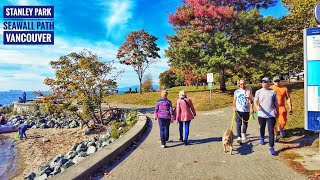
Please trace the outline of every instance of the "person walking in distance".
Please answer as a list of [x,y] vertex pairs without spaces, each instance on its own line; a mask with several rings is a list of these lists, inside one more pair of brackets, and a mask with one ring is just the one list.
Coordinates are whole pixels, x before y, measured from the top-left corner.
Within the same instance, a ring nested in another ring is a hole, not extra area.
[[[246,133],[250,114],[248,114],[253,112],[253,102],[251,90],[246,88],[246,84],[244,80],[241,79],[239,82],[240,89],[235,90],[234,94],[233,107],[233,111],[236,113],[235,116],[236,125],[237,135],[238,136],[237,141],[239,143],[244,143],[246,140]],[[242,127],[242,132],[241,129],[241,125]]]
[[285,102],[286,100],[289,108],[289,114],[291,115],[293,114],[292,107],[292,103],[289,92],[287,88],[281,85],[279,76],[275,76],[273,79],[274,85],[273,85],[269,88],[272,88],[275,92],[276,90],[278,107],[277,112],[278,112],[277,121],[274,130],[275,134],[274,139],[275,137],[275,141],[278,141],[277,134],[277,127],[279,123],[279,128],[281,136],[283,139],[285,137],[285,133],[284,129],[287,121],[287,111],[285,106]]
[[[184,142],[184,145],[188,145],[188,140],[190,124],[191,120],[196,116],[196,112],[192,102],[191,99],[187,98],[187,96],[183,90],[179,92],[179,99],[177,100],[176,113],[176,118],[179,123],[179,128],[180,138],[179,140]],[[183,123],[185,126],[184,137],[183,135]]]
[[271,154],[275,156],[276,153],[274,149],[274,129],[276,121],[276,117],[278,106],[276,92],[272,89],[269,86],[269,78],[265,77],[261,80],[262,88],[256,91],[255,96],[254,103],[256,108],[258,112],[258,119],[260,127],[260,144],[264,146],[265,130],[266,124],[268,124],[269,140],[269,144],[270,148],[269,149]]
[[155,112],[154,117],[155,120],[158,120],[160,132],[161,146],[163,148],[167,147],[166,146],[166,141],[168,141],[169,137],[169,128],[173,113],[172,105],[171,101],[167,100],[168,92],[164,90],[161,93],[161,99],[157,101],[155,108]]

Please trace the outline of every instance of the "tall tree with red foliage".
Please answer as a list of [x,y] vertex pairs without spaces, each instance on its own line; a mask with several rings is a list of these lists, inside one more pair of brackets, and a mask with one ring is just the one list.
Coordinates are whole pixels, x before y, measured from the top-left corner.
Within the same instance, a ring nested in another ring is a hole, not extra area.
[[[196,66],[193,68],[200,69],[199,72],[204,72],[204,68],[211,72],[213,70],[220,73],[220,90],[226,90],[225,81],[226,71],[234,66],[235,50],[242,51],[239,44],[233,44],[233,33],[236,31],[229,31],[229,30],[237,18],[239,13],[248,11],[252,9],[266,8],[275,4],[277,0],[184,0],[183,3],[174,14],[169,14],[169,21],[177,32],[177,35],[167,37],[170,46],[166,52],[166,56],[169,57],[169,61],[173,65],[177,63],[186,65],[187,68],[190,64]],[[220,50],[215,51],[216,47]]]

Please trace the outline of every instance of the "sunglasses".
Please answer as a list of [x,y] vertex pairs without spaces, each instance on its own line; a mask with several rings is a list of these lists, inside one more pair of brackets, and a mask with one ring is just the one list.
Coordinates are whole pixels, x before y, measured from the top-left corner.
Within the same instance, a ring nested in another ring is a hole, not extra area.
[[269,83],[266,81],[261,81],[261,83]]
[[280,82],[280,80],[276,80],[273,82]]

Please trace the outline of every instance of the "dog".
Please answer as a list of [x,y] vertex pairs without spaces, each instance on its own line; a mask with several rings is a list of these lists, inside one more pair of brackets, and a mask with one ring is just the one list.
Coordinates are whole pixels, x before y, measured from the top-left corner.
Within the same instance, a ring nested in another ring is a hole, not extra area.
[[232,130],[228,130],[223,134],[223,138],[222,140],[225,154],[227,152],[226,147],[229,146],[230,148],[230,155],[232,155],[233,147],[233,140],[234,136]]

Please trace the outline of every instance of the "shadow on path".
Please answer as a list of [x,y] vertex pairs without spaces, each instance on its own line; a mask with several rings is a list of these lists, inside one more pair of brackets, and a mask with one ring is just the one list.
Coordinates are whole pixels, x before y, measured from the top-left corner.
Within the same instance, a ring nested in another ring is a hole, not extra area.
[[[213,137],[213,138],[197,139],[190,139],[188,140],[188,144],[187,146],[195,145],[199,144],[203,144],[213,142],[220,142],[222,141],[222,137]],[[172,141],[175,142],[181,142],[178,144],[171,145],[167,144],[167,147],[170,148],[184,145],[184,143],[180,141]]]

